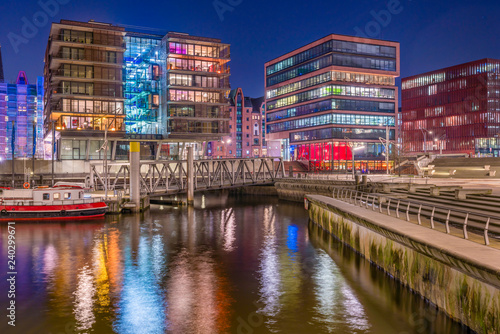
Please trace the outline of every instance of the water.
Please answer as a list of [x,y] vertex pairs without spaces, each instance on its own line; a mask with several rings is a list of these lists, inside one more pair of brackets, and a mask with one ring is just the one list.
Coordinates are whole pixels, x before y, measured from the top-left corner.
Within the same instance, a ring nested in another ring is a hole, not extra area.
[[388,277],[314,225],[309,225],[307,214],[301,205],[264,197],[225,198],[217,196],[197,199],[195,209],[163,207],[157,206],[143,215],[124,215],[86,222],[64,223],[16,224],[17,277],[16,296],[17,311],[15,329],[7,325],[6,308],[8,304],[6,276],[7,254],[7,227],[1,226],[1,262],[0,303],[1,313],[0,333],[236,333],[466,333],[463,328]]

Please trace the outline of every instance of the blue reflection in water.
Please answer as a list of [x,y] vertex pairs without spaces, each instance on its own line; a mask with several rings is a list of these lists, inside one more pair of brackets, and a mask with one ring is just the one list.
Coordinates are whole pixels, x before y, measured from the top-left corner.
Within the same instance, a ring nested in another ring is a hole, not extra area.
[[287,246],[290,250],[294,252],[298,252],[299,249],[298,244],[298,231],[299,229],[297,225],[292,224],[288,226],[287,241]]
[[[158,247],[158,237],[154,240],[152,246],[146,237],[140,237],[138,257],[137,264],[132,258],[132,251],[130,245],[125,248],[124,255],[124,276],[121,294],[117,312],[117,319],[114,324],[114,329],[117,333],[124,334],[136,334],[138,329],[143,333],[161,333],[165,332],[167,324],[164,312],[166,306],[161,289],[158,284],[158,266],[153,265],[157,261],[164,262],[163,253]],[[154,248],[152,253],[150,248]],[[153,252],[154,256],[150,256]]]

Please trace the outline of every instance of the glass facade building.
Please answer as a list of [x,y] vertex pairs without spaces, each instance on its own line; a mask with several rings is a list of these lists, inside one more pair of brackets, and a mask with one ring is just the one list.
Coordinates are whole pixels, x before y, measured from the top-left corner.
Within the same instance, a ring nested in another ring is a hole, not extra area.
[[398,90],[395,84],[395,78],[399,76],[399,43],[379,40],[337,35],[330,35],[266,63],[265,68],[266,99],[265,103],[266,113],[266,140],[281,140],[282,156],[288,157],[292,160],[308,160],[311,166],[317,170],[342,171],[352,168],[352,155],[355,150],[355,168],[368,171],[386,170],[385,146],[380,140],[388,135],[390,140],[397,138],[397,129],[395,121],[398,113]]
[[47,150],[51,151],[52,128],[55,132],[58,159],[79,159],[84,160],[103,159],[103,141],[106,130],[109,142],[108,158],[112,160],[128,159],[129,141],[141,141],[141,158],[148,159],[182,157],[186,146],[197,146],[196,156],[202,155],[208,141],[220,138],[229,133],[227,110],[230,72],[227,64],[230,59],[229,46],[217,39],[192,36],[180,33],[154,34],[128,30],[121,26],[92,21],[84,22],[63,20],[52,24],[45,57],[45,109],[44,126]]
[[475,61],[410,77],[402,79],[402,136],[406,150],[413,153],[431,152],[438,153],[463,153],[480,156],[499,156],[500,146],[500,60],[487,59]]
[[[16,83],[0,83],[0,159],[4,160],[8,160],[12,159],[12,146],[14,143],[14,158],[32,158],[34,153],[37,158],[42,158],[43,146],[42,123],[43,113],[43,104],[42,100],[43,92],[43,78],[37,77],[37,84],[29,84],[25,73],[21,71],[18,76]],[[13,133],[13,125],[15,129]]]
[[161,36],[127,32],[125,38],[126,50],[124,54],[125,69],[124,74],[125,84],[124,88],[125,106],[125,128],[127,133],[134,134],[148,134],[161,135],[161,116],[159,111],[160,103],[160,60],[159,56],[161,40]]

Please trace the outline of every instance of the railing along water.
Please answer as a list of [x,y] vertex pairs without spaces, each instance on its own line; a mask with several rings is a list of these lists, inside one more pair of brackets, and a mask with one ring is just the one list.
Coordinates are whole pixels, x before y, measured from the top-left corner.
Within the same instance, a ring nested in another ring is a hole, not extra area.
[[337,187],[333,191],[333,197],[346,202],[368,209],[371,204],[373,212],[378,207],[380,214],[386,211],[387,215],[391,216],[391,209],[395,210],[396,218],[400,218],[400,213],[405,213],[404,219],[409,222],[411,221],[410,215],[416,216],[417,225],[422,225],[422,218],[429,219],[430,229],[436,229],[435,222],[443,223],[445,228],[445,234],[451,234],[450,224],[461,226],[464,239],[469,240],[469,231],[477,230],[481,232],[485,245],[490,245],[489,234],[493,233],[497,236],[500,236],[500,217],[459,209],[452,209],[444,206],[427,204],[405,199],[391,198],[389,194],[372,194],[363,192],[356,190]]

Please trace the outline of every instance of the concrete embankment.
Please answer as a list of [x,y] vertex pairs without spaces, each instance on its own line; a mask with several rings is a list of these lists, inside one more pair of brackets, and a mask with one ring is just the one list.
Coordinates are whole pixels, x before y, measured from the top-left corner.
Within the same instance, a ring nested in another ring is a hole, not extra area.
[[310,220],[326,230],[402,283],[418,293],[441,309],[451,317],[479,333],[500,333],[500,250],[489,247],[410,223],[328,197],[317,195],[306,195]]
[[304,198],[306,194],[316,194],[320,195],[331,196],[334,188],[340,186],[348,189],[351,187],[355,187],[355,182],[347,180],[328,180],[306,179],[293,179],[282,179],[276,182],[275,185],[278,195],[280,199],[299,202],[303,202]]

